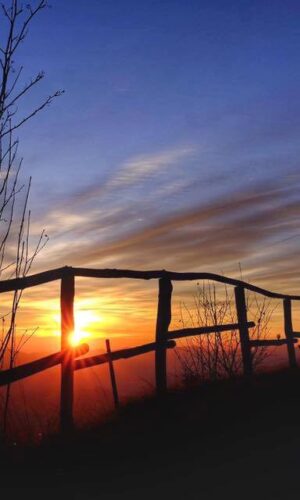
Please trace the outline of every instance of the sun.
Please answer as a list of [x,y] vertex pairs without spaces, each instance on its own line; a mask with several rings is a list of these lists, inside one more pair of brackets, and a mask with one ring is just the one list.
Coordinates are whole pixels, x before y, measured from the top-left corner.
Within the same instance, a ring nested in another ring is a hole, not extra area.
[[69,341],[70,345],[74,347],[87,340],[91,335],[89,331],[88,331],[91,327],[95,320],[99,321],[99,317],[95,317],[92,311],[86,310],[77,310],[75,313],[75,331],[69,335]]
[[74,332],[69,335],[69,341],[70,345],[74,347],[85,341],[90,335],[89,333],[78,330],[75,330]]
[[[104,328],[103,327],[104,321],[103,315],[94,309],[89,309],[90,304],[84,302],[77,306],[74,312],[75,327],[74,331],[70,332],[68,336],[68,341],[69,345],[73,347],[79,345],[80,343],[87,342],[89,338],[92,338],[100,335],[100,327]],[[54,320],[57,325],[57,329],[52,332],[59,337],[61,336],[61,318],[59,313],[57,313],[52,316]]]

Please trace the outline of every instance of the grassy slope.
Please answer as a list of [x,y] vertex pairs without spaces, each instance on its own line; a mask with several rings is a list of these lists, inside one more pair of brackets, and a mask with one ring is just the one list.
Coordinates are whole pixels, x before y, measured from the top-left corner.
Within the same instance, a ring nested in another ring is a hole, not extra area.
[[32,497],[52,498],[121,499],[164,499],[265,498],[298,498],[298,477],[300,462],[300,375],[282,371],[257,377],[250,388],[240,381],[211,384],[201,389],[172,393],[162,402],[150,399],[127,405],[119,417],[96,429],[79,432],[68,443],[54,437],[37,449],[11,449],[3,452],[2,477],[2,489],[13,498],[21,498],[30,493]]

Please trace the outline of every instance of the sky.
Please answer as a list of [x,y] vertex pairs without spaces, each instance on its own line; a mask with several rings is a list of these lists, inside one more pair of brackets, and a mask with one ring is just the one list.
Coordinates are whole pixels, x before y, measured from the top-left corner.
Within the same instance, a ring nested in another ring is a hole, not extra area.
[[[36,19],[19,54],[19,60],[24,66],[24,80],[43,69],[47,76],[27,99],[23,110],[30,109],[55,90],[64,89],[65,93],[19,131],[20,153],[24,157],[23,176],[33,176],[30,202],[33,220],[33,238],[44,228],[51,239],[36,261],[34,270],[39,271],[64,265],[148,269],[163,268],[180,271],[201,270],[238,276],[242,267],[244,279],[274,290],[299,293],[300,273],[300,181],[299,158],[300,106],[299,99],[300,67],[299,63],[300,33],[299,26],[300,6],[298,1],[256,0],[247,1],[117,0],[112,1],[52,0],[51,6]],[[113,284],[107,285],[103,308],[109,317],[116,299],[125,302],[124,294],[133,293],[131,314],[141,291],[127,282],[122,295]],[[98,285],[85,283],[82,287],[82,303]],[[46,294],[51,305],[55,295],[53,288],[47,287]],[[143,295],[141,314],[149,303]]]

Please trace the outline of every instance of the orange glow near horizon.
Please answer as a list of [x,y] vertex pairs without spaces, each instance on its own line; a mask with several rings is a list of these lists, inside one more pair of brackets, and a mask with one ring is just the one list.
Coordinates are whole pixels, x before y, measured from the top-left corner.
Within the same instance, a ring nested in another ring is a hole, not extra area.
[[[150,341],[154,339],[157,303],[157,291],[155,286],[150,284],[146,290],[144,283],[138,288],[127,288],[127,283],[120,289],[111,287],[99,292],[91,288],[90,295],[85,289],[81,290],[80,283],[77,287],[77,296],[74,303],[75,327],[69,338],[70,345],[74,346],[82,342],[87,342],[91,349],[102,349],[106,338],[114,339],[113,344],[115,349]],[[36,326],[38,329],[30,342],[26,343],[25,350],[34,352],[47,349],[47,344],[42,344],[39,340],[44,337],[49,339],[51,350],[60,348],[61,324],[59,293],[59,289],[52,284],[43,292],[36,288],[28,291],[23,296],[18,318],[18,333],[20,337],[26,329],[30,333]],[[184,303],[187,309],[195,315],[194,292],[195,294],[195,285],[181,284],[174,286],[173,299],[172,322],[171,329],[177,329],[181,324],[181,313],[180,304]],[[270,336],[282,334],[283,328],[283,321],[281,303],[272,314]],[[293,311],[295,327],[299,322],[300,315],[295,306]],[[220,285],[218,291],[221,301],[223,297],[223,290]],[[9,310],[11,296],[7,295],[7,310]],[[187,316],[186,321],[188,326],[190,320]]]

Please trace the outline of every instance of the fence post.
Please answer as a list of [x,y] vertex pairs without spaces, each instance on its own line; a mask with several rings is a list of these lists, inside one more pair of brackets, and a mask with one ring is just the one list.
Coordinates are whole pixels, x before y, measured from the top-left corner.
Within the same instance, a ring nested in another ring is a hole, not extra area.
[[[119,402],[118,392],[117,387],[115,373],[112,359],[110,356],[108,361],[110,374],[112,388],[114,401],[115,409],[118,410],[120,405]],[[106,339],[105,344],[106,342],[106,348],[109,355],[111,354],[110,341],[109,339]]]
[[253,371],[252,363],[251,346],[249,336],[249,332],[247,322],[247,311],[245,295],[245,289],[241,286],[237,286],[235,289],[235,299],[236,303],[237,317],[239,325],[240,338],[242,358],[243,364],[243,370],[244,374],[247,378],[251,376]]
[[284,327],[285,335],[287,342],[287,348],[290,368],[296,368],[297,364],[293,339],[292,313],[292,308],[291,299],[286,298],[283,300],[284,318]]
[[166,391],[167,387],[166,372],[166,349],[165,344],[167,340],[168,327],[171,321],[171,307],[172,289],[173,289],[171,281],[167,278],[161,278],[159,281],[159,290],[157,314],[156,331],[156,341],[158,345],[155,354],[156,391],[158,396],[163,395]]
[[60,418],[60,423],[62,434],[68,434],[72,432],[74,426],[73,417],[73,382],[74,360],[74,355],[70,345],[69,338],[74,330],[74,297],[75,289],[74,276],[70,270],[66,270],[61,281],[61,294],[60,298],[61,312],[61,350],[69,349],[62,361],[61,368],[61,395]]

